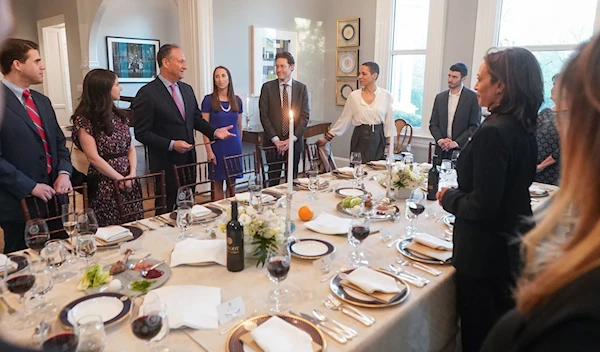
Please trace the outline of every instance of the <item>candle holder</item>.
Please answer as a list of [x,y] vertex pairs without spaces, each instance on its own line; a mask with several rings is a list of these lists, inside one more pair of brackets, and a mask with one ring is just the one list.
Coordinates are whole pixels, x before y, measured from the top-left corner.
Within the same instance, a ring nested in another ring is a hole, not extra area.
[[252,130],[252,126],[250,124],[250,116],[249,112],[246,112],[245,123],[246,121],[246,130]]
[[291,215],[292,193],[287,192],[285,196],[286,198],[286,214],[284,236],[286,244],[287,243],[291,243],[296,241],[296,238],[292,235],[291,224],[292,224]]
[[388,158],[386,162],[387,177],[386,184],[386,197],[391,200],[392,200],[394,196],[391,185],[392,183],[392,162],[390,158]]

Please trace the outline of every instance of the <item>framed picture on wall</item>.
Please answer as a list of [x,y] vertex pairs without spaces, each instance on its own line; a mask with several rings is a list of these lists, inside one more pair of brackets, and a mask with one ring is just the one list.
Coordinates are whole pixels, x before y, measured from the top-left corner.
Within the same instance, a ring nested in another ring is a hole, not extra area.
[[358,80],[336,80],[335,93],[335,99],[336,105],[344,106],[351,92],[358,89]]
[[360,18],[350,18],[352,19],[337,20],[337,47],[358,47],[360,44]]
[[346,49],[342,50],[336,50],[336,76],[345,77],[357,77],[359,64],[358,59],[358,49]]
[[296,80],[298,65],[297,49],[298,41],[298,32],[269,28],[264,28],[251,26],[252,45],[251,64],[252,69],[251,80],[252,94],[260,94],[261,88],[263,83],[277,78],[275,70],[275,57],[278,52],[289,52],[294,58],[296,63],[294,71],[292,73],[292,78]]
[[116,37],[106,36],[107,43],[108,63],[108,69],[116,73],[120,82],[148,82],[156,78],[158,70],[156,58],[160,45],[160,40]]

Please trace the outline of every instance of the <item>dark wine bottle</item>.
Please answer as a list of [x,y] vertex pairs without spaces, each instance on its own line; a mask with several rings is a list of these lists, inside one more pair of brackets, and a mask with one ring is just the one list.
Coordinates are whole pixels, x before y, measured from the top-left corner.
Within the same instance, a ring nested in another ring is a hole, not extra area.
[[232,217],[227,226],[227,270],[233,272],[238,272],[244,270],[244,243],[243,224],[238,219],[238,206],[237,201],[231,201],[232,209]]
[[434,154],[432,162],[432,166],[428,173],[427,200],[436,200],[436,193],[438,192],[439,182],[439,172],[437,169],[437,165],[438,157]]

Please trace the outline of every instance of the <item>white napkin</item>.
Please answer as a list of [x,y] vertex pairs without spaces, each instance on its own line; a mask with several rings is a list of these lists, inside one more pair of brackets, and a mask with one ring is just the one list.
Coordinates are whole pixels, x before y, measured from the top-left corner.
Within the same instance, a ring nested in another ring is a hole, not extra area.
[[273,316],[252,331],[251,335],[254,341],[266,352],[294,351],[295,352],[313,352],[312,339],[309,334],[299,329],[276,316]]
[[539,195],[547,193],[545,192],[547,191],[543,188],[535,185],[531,185],[529,188],[529,189],[530,194]]
[[434,236],[424,233],[418,233],[414,238],[415,241],[419,243],[437,250],[452,251],[453,249],[453,245],[451,242],[443,240]]
[[11,262],[7,256],[3,254],[0,254],[0,269],[4,269],[5,267],[12,266]]
[[423,162],[425,163],[423,163],[419,164],[419,169],[423,172],[427,172],[432,168],[432,164]]
[[149,291],[144,300],[149,302],[157,297],[160,302],[166,304],[169,324],[170,329],[175,329],[185,326],[196,329],[218,329],[218,318],[217,307],[221,302],[221,288],[195,285],[165,286]]
[[307,178],[299,178],[298,177],[297,182],[303,185],[308,185],[309,183],[309,179]]
[[[240,202],[249,202],[250,200],[250,193],[248,192],[243,192],[245,193],[236,194],[235,196],[237,201]],[[268,194],[262,194],[262,202],[264,203],[273,201],[275,199],[272,195]]]
[[212,211],[209,209],[201,205],[197,204],[193,206],[191,210],[194,217],[201,217],[210,214]]
[[344,234],[348,232],[350,224],[353,219],[342,218],[323,212],[317,216],[314,220],[310,221],[304,223],[306,227],[313,231],[320,233],[329,235]]
[[353,174],[354,168],[350,167],[341,167],[336,170],[340,173],[347,174]]
[[131,235],[131,233],[129,229],[119,226],[108,226],[106,227],[102,227],[97,230],[95,237],[104,241],[105,242],[112,242]]
[[401,292],[401,289],[398,285],[395,279],[387,275],[375,271],[366,267],[359,267],[345,277],[347,281],[360,288],[367,293],[372,293],[376,291],[386,293],[394,293]]
[[385,160],[372,160],[374,161],[370,161],[370,164],[377,166],[386,166],[387,161]]
[[201,240],[190,238],[188,238],[176,244],[171,256],[170,266],[173,267],[184,264],[191,264],[209,262],[215,262],[224,266],[227,264],[226,255],[226,244],[225,240]]

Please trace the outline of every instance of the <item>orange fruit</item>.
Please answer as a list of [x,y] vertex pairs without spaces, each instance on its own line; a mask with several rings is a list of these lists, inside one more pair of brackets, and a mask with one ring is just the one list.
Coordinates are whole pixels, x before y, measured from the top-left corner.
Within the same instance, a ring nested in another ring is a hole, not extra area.
[[308,221],[312,219],[314,215],[314,212],[307,206],[303,206],[299,209],[298,214],[299,218],[303,221]]

